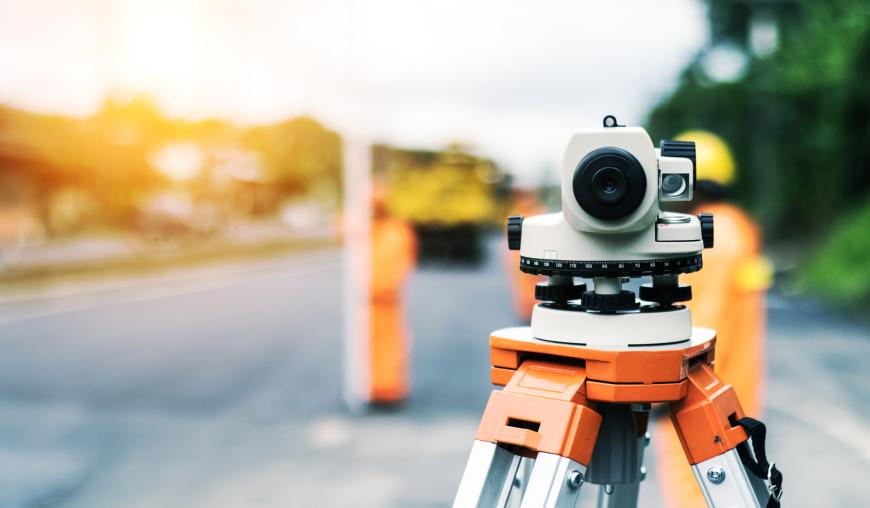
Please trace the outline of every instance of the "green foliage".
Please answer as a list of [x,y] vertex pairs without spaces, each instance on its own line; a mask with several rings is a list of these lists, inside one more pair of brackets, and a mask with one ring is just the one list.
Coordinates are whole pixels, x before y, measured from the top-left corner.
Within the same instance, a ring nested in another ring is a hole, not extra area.
[[[193,192],[196,185],[208,186],[209,166],[229,150],[254,152],[260,170],[256,185],[270,197],[273,212],[283,199],[316,191],[334,201],[338,193],[342,161],[340,136],[311,118],[299,117],[277,124],[241,128],[217,119],[194,121],[167,118],[148,98],[141,97],[125,102],[108,99],[94,115],[84,118],[43,115],[0,107],[0,185],[11,181],[21,188],[17,190],[38,213],[48,234],[63,233],[55,224],[53,207],[76,208],[67,203],[89,201],[91,206],[77,208],[95,211],[82,220],[93,226],[130,227],[147,198],[174,184],[153,166],[153,155],[166,146],[177,143],[194,143],[205,155],[205,167],[197,182],[190,182],[188,190],[198,198],[205,196],[221,200],[215,192],[200,188]],[[69,225],[75,221],[59,221]]]
[[818,250],[805,266],[798,279],[798,287],[808,292],[822,296],[830,301],[850,307],[859,308],[870,305],[870,265],[867,261],[867,256],[870,249],[870,200],[868,198],[857,210],[838,223],[822,248]]
[[866,38],[870,20],[870,5],[864,0],[832,0],[821,2],[810,0],[794,1],[795,7],[784,20],[782,49],[776,58],[777,85],[786,92],[812,91],[827,87],[838,87],[854,67],[856,50]]
[[[739,174],[734,190],[736,199],[758,216],[770,237],[786,238],[827,227],[830,215],[840,214],[870,189],[870,174],[864,168],[870,167],[870,96],[867,85],[870,79],[870,7],[866,2],[854,0],[820,2],[800,1],[772,4],[780,33],[780,47],[774,55],[764,58],[749,57],[748,71],[742,80],[728,84],[712,84],[700,68],[701,54],[686,70],[676,91],[652,111],[648,121],[651,132],[665,138],[687,128],[704,128],[720,134],[733,148]],[[713,0],[710,9],[714,38],[745,46],[752,14],[750,4]]]
[[62,195],[68,190],[86,194],[100,214],[90,218],[108,225],[124,223],[130,219],[142,197],[150,190],[162,184],[164,180],[148,163],[149,136],[160,131],[161,126],[153,124],[161,120],[158,112],[146,100],[137,100],[123,106],[108,100],[99,112],[91,117],[82,119],[36,114],[5,108],[0,111],[0,144],[9,152],[25,155],[21,161],[3,166],[6,172],[16,171],[22,174],[35,194],[35,205],[48,232],[54,234],[51,205],[55,197]]
[[260,153],[267,177],[273,182],[289,193],[302,194],[327,182],[334,187],[340,181],[342,164],[341,140],[337,133],[327,129],[311,117],[299,117],[277,124],[253,127],[244,134],[245,143],[247,147]]
[[[648,123],[652,134],[666,138],[686,129],[701,128],[720,134],[732,148],[739,173],[733,189],[734,198],[760,220],[768,239],[787,240],[823,235],[838,218],[859,207],[864,211],[839,228],[808,268],[806,279],[832,289],[830,297],[864,298],[870,290],[870,277],[856,273],[870,268],[866,257],[857,257],[868,245],[868,209],[865,200],[870,190],[870,6],[866,0],[797,0],[763,3],[710,0],[710,20],[713,44],[728,43],[743,49],[748,59],[746,75],[731,84],[714,83],[703,73],[703,52],[687,67],[676,90],[650,113]],[[758,15],[775,20],[779,35],[779,46],[773,55],[753,55],[749,41],[753,17]],[[835,254],[852,242],[850,248]]]

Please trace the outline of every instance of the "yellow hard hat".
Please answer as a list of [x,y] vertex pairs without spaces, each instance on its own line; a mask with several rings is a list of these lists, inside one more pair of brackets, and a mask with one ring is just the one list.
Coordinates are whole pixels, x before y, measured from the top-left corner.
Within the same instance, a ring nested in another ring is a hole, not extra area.
[[725,186],[730,185],[735,178],[735,163],[728,145],[718,136],[710,132],[698,130],[690,130],[682,133],[676,137],[677,140],[694,141],[696,145],[696,180],[709,180]]

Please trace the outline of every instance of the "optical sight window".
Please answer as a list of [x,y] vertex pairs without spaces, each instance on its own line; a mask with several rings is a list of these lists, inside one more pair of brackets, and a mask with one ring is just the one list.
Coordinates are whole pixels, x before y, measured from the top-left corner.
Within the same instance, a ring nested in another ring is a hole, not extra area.
[[664,175],[662,181],[661,190],[664,195],[670,198],[676,198],[684,194],[687,189],[688,185],[685,178],[680,175],[674,174]]

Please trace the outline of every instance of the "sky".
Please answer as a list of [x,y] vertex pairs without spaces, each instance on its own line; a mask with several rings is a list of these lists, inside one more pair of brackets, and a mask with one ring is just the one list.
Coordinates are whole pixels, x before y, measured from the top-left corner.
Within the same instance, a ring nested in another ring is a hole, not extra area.
[[126,96],[147,93],[171,116],[197,117],[219,116],[243,124],[273,121],[307,113],[345,134],[410,147],[437,148],[454,141],[463,142],[531,183],[556,166],[572,130],[599,124],[605,114],[615,114],[622,124],[641,124],[650,108],[670,91],[684,66],[709,40],[704,4],[697,0],[643,1],[513,1],[289,0],[0,0],[0,103],[36,111],[80,115],[92,113],[107,94]]

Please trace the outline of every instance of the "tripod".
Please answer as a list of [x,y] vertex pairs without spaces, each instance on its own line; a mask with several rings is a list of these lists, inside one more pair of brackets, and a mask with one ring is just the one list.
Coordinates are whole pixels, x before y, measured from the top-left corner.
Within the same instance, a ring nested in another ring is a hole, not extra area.
[[[484,413],[453,507],[504,507],[521,495],[521,507],[574,507],[586,482],[605,486],[598,505],[610,508],[635,506],[642,474],[643,448],[651,403],[668,403],[671,418],[708,506],[777,506],[781,492],[781,475],[764,455],[764,426],[744,415],[733,389],[713,373],[715,331],[696,327],[687,343],[656,346],[593,348],[533,339],[530,326],[497,330],[490,337],[492,383],[505,389],[493,391]],[[531,473],[522,483],[515,481],[522,457],[535,460]],[[751,436],[755,458],[747,448]]]

